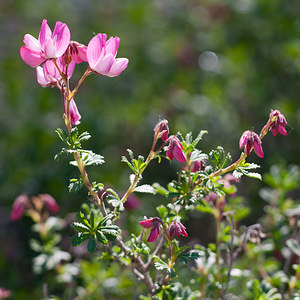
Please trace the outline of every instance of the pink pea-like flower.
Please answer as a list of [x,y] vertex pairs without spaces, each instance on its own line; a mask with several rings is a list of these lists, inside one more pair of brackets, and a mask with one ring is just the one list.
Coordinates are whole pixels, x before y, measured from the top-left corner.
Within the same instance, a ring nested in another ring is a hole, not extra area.
[[48,210],[53,213],[57,213],[59,211],[59,207],[57,203],[53,197],[51,195],[47,194],[41,194],[40,197],[44,202]]
[[206,164],[205,160],[196,160],[198,161],[194,161],[191,167],[191,171],[193,172],[204,171],[206,166]]
[[270,126],[270,131],[272,131],[273,136],[276,136],[278,132],[279,133],[284,136],[287,135],[286,129],[285,128],[285,124],[286,126],[287,122],[283,114],[278,110],[272,110],[270,114],[270,120],[276,118],[275,121],[272,122]]
[[240,149],[244,147],[245,145],[246,149],[246,153],[248,157],[250,153],[250,152],[252,148],[253,147],[256,154],[261,158],[265,157],[264,156],[261,144],[261,141],[256,133],[253,132],[248,130],[243,133],[240,139]]
[[131,211],[139,209],[139,208],[141,205],[141,203],[139,199],[136,195],[132,194],[127,198],[127,200],[124,204],[124,206],[126,210],[127,211]]
[[19,195],[15,200],[13,204],[13,207],[10,215],[10,219],[13,221],[16,221],[20,219],[24,214],[26,206],[26,204],[29,200],[27,195]]
[[169,227],[169,235],[172,240],[174,234],[176,234],[179,239],[181,235],[187,237],[188,237],[188,235],[185,229],[186,229],[184,225],[178,221],[176,221],[176,220],[172,222]]
[[163,120],[158,123],[157,124],[154,129],[155,134],[159,137],[165,142],[167,141],[169,133],[168,121],[167,120]]
[[42,23],[38,40],[31,35],[27,33],[24,37],[24,46],[22,46],[20,50],[20,54],[25,63],[26,63],[32,67],[36,67],[48,59],[57,58],[61,57],[64,54],[68,47],[70,42],[70,31],[66,24],[57,21],[53,33],[47,23],[47,20],[44,19]]
[[110,37],[107,41],[107,35],[99,33],[91,39],[88,45],[87,50],[87,58],[90,68],[95,72],[99,74],[108,76],[113,77],[120,75],[122,71],[126,69],[129,61],[127,58],[116,58],[117,52],[119,46],[120,38],[118,37]]
[[[63,80],[57,68],[54,63],[50,60],[49,60],[44,63],[42,67],[40,66],[36,67],[37,79],[38,83],[43,87],[54,86],[59,82]],[[56,62],[58,67],[62,73],[66,73],[66,66],[63,61],[63,57],[62,57],[56,60]],[[75,63],[72,59],[67,69],[68,73],[68,78],[71,78],[73,74],[75,67]]]
[[72,59],[78,64],[82,62],[83,61],[87,62],[88,61],[87,56],[87,46],[84,45],[75,41],[71,41],[69,47],[69,53]]
[[1,300],[3,299],[7,299],[11,297],[11,293],[10,290],[8,290],[4,288],[0,287],[0,298]]
[[178,161],[183,163],[186,162],[186,158],[184,153],[183,151],[183,147],[181,143],[177,137],[173,135],[169,137],[167,141],[169,142],[169,143],[166,154],[169,159],[171,160],[174,158]]
[[147,240],[149,242],[154,242],[158,237],[160,233],[160,226],[159,226],[162,222],[159,217],[155,217],[139,222],[139,223],[142,227],[147,228],[145,229],[151,228],[151,231],[149,236]]

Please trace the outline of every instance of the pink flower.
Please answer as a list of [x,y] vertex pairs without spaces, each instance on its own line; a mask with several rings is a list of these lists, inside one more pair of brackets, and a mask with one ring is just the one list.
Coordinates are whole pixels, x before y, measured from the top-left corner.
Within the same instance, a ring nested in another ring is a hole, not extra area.
[[166,142],[168,138],[169,133],[168,122],[167,120],[162,120],[156,125],[154,129],[155,135],[158,135],[158,138],[162,138],[163,141]]
[[99,34],[94,37],[90,41],[87,48],[87,59],[90,67],[94,72],[111,77],[114,77],[120,75],[122,71],[126,68],[129,62],[127,58],[115,58],[118,50],[120,40],[119,37],[111,37],[107,40],[106,34]]
[[133,194],[131,194],[127,199],[127,200],[124,204],[125,209],[128,211],[136,210],[140,208],[141,203],[138,197]]
[[59,211],[59,207],[57,203],[53,197],[51,195],[47,194],[41,194],[40,197],[45,204],[48,210],[53,213],[57,213]]
[[183,163],[186,162],[186,158],[184,153],[183,151],[183,147],[179,140],[176,136],[173,135],[169,137],[167,141],[169,142],[169,143],[166,154],[169,159],[171,160],[174,158],[178,161]]
[[8,290],[1,287],[0,288],[0,298],[1,300],[3,299],[7,299],[11,297],[11,292]]
[[257,155],[261,158],[265,157],[264,156],[261,144],[261,141],[256,133],[253,132],[248,130],[243,133],[240,139],[240,148],[246,147],[246,153],[248,157],[249,155],[251,150],[254,146],[254,150]]
[[276,136],[278,132],[279,133],[284,136],[287,135],[286,129],[285,128],[285,124],[286,126],[287,122],[283,114],[278,110],[272,110],[270,114],[270,118],[271,122],[274,118],[276,120],[272,122],[270,126],[270,131],[272,131],[273,136]]
[[82,62],[83,61],[87,62],[87,46],[84,45],[75,41],[71,41],[69,47],[69,52],[72,59],[78,64]]
[[25,210],[26,204],[29,200],[27,195],[19,195],[15,200],[13,204],[13,208],[10,215],[10,219],[13,221],[16,221],[20,219],[23,215]]
[[[58,70],[53,62],[54,61],[49,60],[44,63],[42,67],[38,66],[36,69],[37,75],[37,80],[39,84],[43,87],[54,86],[58,83],[62,81],[62,78]],[[63,57],[60,58],[56,60],[56,61],[59,68],[61,72],[65,73],[66,71],[66,67],[64,63],[63,62]],[[75,62],[72,60],[68,66],[68,78],[72,78],[71,77],[75,68]]]
[[159,225],[163,222],[157,217],[153,217],[155,218],[151,218],[144,221],[139,222],[139,224],[145,228],[151,228],[151,231],[149,236],[147,240],[149,242],[154,242],[158,237],[160,233],[160,229]]
[[70,33],[69,29],[66,24],[57,21],[53,33],[47,23],[47,20],[44,19],[42,23],[40,31],[38,40],[31,35],[27,33],[24,37],[24,42],[25,46],[22,46],[20,50],[20,54],[25,63],[26,63],[32,67],[36,67],[48,59],[57,58],[61,57],[67,49],[70,42]]
[[71,99],[70,102],[69,110],[71,119],[71,123],[74,125],[79,125],[80,123],[81,116],[79,112],[75,102],[74,99]]
[[188,237],[188,235],[185,229],[186,229],[184,225],[178,221],[176,221],[176,220],[172,222],[169,227],[169,235],[172,240],[174,234],[176,234],[179,239],[181,235]]
[[196,160],[198,161],[194,161],[191,167],[191,171],[194,172],[198,172],[199,170],[204,171],[206,166],[205,160]]

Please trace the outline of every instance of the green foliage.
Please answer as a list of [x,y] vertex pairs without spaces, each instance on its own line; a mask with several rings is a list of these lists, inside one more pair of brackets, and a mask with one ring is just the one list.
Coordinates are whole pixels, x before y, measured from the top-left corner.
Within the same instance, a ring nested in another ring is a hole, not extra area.
[[231,161],[231,157],[230,153],[225,153],[224,149],[220,146],[218,146],[216,150],[212,150],[209,154],[209,157],[211,161],[215,164],[218,169],[222,169],[227,166]]
[[120,234],[120,230],[118,226],[112,224],[111,220],[113,215],[108,215],[104,217],[100,216],[99,212],[95,213],[94,209],[92,209],[89,214],[89,215],[82,211],[78,212],[76,216],[77,222],[73,222],[72,227],[77,233],[72,238],[72,245],[75,246],[81,245],[84,241],[88,240],[87,248],[89,252],[94,252],[96,249],[96,241],[102,244],[106,244],[110,241],[113,241]]

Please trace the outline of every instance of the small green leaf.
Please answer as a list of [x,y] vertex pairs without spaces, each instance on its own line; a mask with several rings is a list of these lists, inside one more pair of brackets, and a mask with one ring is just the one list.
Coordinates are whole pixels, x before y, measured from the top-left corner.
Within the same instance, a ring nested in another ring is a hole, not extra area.
[[68,188],[69,186],[69,192],[73,192],[74,193],[79,191],[83,185],[83,183],[81,179],[72,178],[74,179],[70,179],[70,182]]
[[90,232],[90,228],[83,224],[79,222],[73,222],[71,226],[72,228],[78,232]]
[[201,130],[200,132],[194,141],[193,140],[192,146],[195,147],[196,147],[196,146],[202,138],[204,134],[205,134],[209,133],[205,130]]
[[288,239],[286,242],[286,244],[292,252],[296,254],[296,255],[300,257],[300,245],[298,241],[294,239]]
[[163,219],[168,215],[168,211],[166,207],[162,205],[161,205],[157,207],[156,208],[156,209],[158,212],[161,218]]
[[96,249],[96,242],[94,237],[91,237],[89,240],[87,247],[88,251],[90,252],[94,252]]
[[197,251],[192,251],[194,250],[187,252],[181,252],[177,257],[177,258],[180,262],[187,263],[191,260],[195,260],[199,258],[200,256],[199,252]]
[[90,234],[88,233],[80,233],[76,234],[76,235],[72,237],[71,241],[73,246],[77,246],[80,245],[90,237]]
[[135,188],[134,191],[136,192],[145,193],[156,194],[156,192],[154,188],[150,185],[144,184],[145,185],[141,185]]

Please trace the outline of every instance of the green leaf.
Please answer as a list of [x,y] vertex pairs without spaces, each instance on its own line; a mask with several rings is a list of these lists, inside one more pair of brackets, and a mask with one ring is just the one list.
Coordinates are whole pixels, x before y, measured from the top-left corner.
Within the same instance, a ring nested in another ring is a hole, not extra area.
[[202,160],[206,160],[208,159],[208,155],[199,150],[194,150],[191,154],[191,159],[190,157],[191,162]]
[[121,162],[125,162],[129,167],[135,174],[138,173],[134,166],[131,164],[125,156],[122,156]]
[[168,264],[158,257],[156,256],[154,256],[155,260],[154,265],[157,270],[167,270],[169,273],[171,269],[170,268]]
[[94,165],[99,165],[104,163],[104,157],[101,155],[93,153],[92,151],[84,150],[85,151],[81,151],[82,155],[82,160],[85,166]]
[[90,252],[94,252],[96,249],[96,241],[94,237],[91,237],[89,240],[87,247],[88,251]]
[[195,260],[199,258],[200,256],[199,252],[198,251],[194,251],[192,250],[188,252],[181,252],[177,257],[177,258],[180,262],[187,263],[191,260]]
[[99,243],[106,244],[108,243],[108,241],[104,234],[99,230],[97,230],[96,233],[96,237]]
[[85,214],[80,211],[76,214],[76,217],[77,221],[85,225],[89,228],[91,228],[91,227],[85,215]]
[[168,215],[168,211],[166,207],[162,205],[161,205],[157,207],[156,208],[156,209],[158,212],[161,218],[163,219]]
[[286,242],[286,244],[290,250],[298,256],[300,257],[300,245],[298,241],[294,239],[288,239]]
[[227,166],[230,162],[231,161],[231,157],[230,153],[228,153],[226,154],[224,150],[221,146],[218,146],[216,150],[212,150],[209,154],[209,156],[212,161],[218,168],[222,169]]
[[72,228],[78,232],[90,232],[90,228],[83,224],[79,222],[73,222],[71,226]]
[[69,137],[67,133],[63,130],[61,128],[57,128],[55,132],[57,133],[59,137],[66,145],[71,146],[70,142],[69,141]]
[[78,141],[81,142],[87,140],[89,140],[91,137],[91,135],[86,131],[81,134],[80,135],[78,138]]
[[135,188],[134,191],[136,192],[145,193],[156,194],[156,192],[154,188],[150,185],[144,184],[145,185],[141,185]]
[[202,138],[204,134],[205,134],[209,133],[205,130],[201,130],[200,132],[194,141],[193,140],[192,146],[195,147],[196,147],[196,146]]
[[90,234],[88,233],[80,233],[76,234],[76,235],[72,237],[71,241],[73,246],[77,246],[80,245],[90,237]]
[[73,192],[74,193],[79,191],[83,185],[83,183],[81,179],[72,178],[74,179],[70,179],[70,182],[68,188],[69,188],[69,192]]

